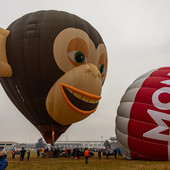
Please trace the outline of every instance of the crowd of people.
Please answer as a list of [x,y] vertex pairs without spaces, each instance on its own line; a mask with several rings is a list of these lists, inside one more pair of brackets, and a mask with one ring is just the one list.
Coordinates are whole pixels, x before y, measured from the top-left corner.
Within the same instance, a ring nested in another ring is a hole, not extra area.
[[[70,149],[61,150],[58,148],[51,148],[51,150],[50,151],[47,147],[46,149],[37,149],[37,157],[38,159],[41,155],[42,158],[46,158],[49,157],[48,153],[52,153],[51,156],[52,157],[66,157],[70,158],[70,156],[74,156],[74,159],[78,159],[81,157],[79,156],[84,156],[85,160],[85,164],[88,164],[88,158],[94,155],[91,155],[91,150],[90,150],[87,148],[86,147],[83,151],[82,147],[81,149],[77,148],[73,149],[69,148]],[[23,161],[26,154],[27,154],[27,158],[25,159],[29,160],[30,158],[30,151],[28,148],[27,150],[23,147],[19,150],[17,150],[13,149],[11,153],[12,153],[12,159],[15,159],[15,155],[19,155],[20,157],[20,161]],[[103,152],[103,156],[106,156],[106,159],[109,159],[109,156],[112,155],[117,159],[117,155],[119,154],[116,149],[112,150],[112,153],[110,149],[107,149],[103,150],[99,149],[97,152],[98,157],[100,160],[102,156],[102,152]],[[5,150],[2,150],[0,153],[0,170],[5,170],[5,169],[8,165],[7,154]]]
[[[45,149],[38,149],[37,152],[37,157],[38,159],[41,155],[42,158],[53,157],[53,158],[58,157],[65,157],[70,158],[70,156],[73,156],[75,160],[79,159],[82,156],[84,156],[85,160],[85,163],[88,164],[88,158],[93,156],[94,155],[93,151],[88,149],[89,148],[73,148],[75,149],[70,148],[63,150],[59,150],[59,148],[54,148],[50,150],[47,148]],[[103,149],[98,149],[97,152],[98,157],[100,160],[102,156],[102,152],[104,157],[105,155],[106,159],[108,159],[110,158],[108,157],[113,155],[117,160],[117,155],[118,153],[116,149],[112,150],[114,149],[107,149],[101,150]],[[49,154],[50,152],[50,156]]]
[[31,159],[30,158],[30,150],[29,149],[25,150],[25,149],[23,146],[20,150],[16,150],[14,149],[11,151],[12,155],[12,159],[16,158],[15,157],[15,155],[20,155],[20,161],[23,161],[26,153],[27,155],[27,160]]
[[[109,158],[110,155],[114,155],[115,159],[117,159],[117,155],[118,153],[116,149],[113,150],[107,149],[103,152],[103,155],[106,155],[106,159],[110,159]],[[98,154],[100,160],[101,158],[101,151],[98,151]]]

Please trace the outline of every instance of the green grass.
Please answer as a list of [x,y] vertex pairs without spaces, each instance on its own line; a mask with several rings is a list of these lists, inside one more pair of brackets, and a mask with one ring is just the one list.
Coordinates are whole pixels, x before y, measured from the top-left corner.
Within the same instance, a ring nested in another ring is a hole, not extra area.
[[120,155],[116,161],[112,155],[109,159],[106,159],[104,155],[100,161],[98,158],[96,153],[93,158],[89,158],[89,163],[85,164],[84,158],[82,157],[78,160],[74,160],[73,157],[69,158],[49,158],[47,159],[37,158],[35,152],[31,152],[30,159],[28,162],[25,158],[24,161],[20,161],[18,155],[16,155],[15,159],[11,159],[12,155],[8,153],[8,166],[5,170],[82,170],[86,169],[95,170],[105,170],[118,169],[123,170],[134,169],[138,170],[139,169],[152,169],[157,170],[168,169],[170,170],[170,161],[140,161],[126,160],[121,156]]

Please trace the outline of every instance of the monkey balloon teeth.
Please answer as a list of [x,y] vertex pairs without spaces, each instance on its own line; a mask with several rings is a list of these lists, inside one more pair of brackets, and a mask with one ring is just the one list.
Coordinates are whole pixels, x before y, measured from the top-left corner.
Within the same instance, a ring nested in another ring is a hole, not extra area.
[[60,83],[60,89],[61,87],[62,94],[67,104],[75,111],[79,113],[84,115],[88,115],[92,113],[96,110],[98,103],[101,98],[102,97],[92,94],[86,92],[71,86],[63,83]]

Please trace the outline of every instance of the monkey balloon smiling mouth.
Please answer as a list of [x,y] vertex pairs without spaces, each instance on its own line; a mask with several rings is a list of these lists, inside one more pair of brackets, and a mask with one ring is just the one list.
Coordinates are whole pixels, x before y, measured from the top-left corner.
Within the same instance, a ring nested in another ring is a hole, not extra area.
[[62,94],[67,104],[75,111],[79,113],[84,115],[88,115],[92,113],[96,110],[98,103],[98,102],[101,98],[101,97],[81,90],[74,87],[60,82],[60,86]]

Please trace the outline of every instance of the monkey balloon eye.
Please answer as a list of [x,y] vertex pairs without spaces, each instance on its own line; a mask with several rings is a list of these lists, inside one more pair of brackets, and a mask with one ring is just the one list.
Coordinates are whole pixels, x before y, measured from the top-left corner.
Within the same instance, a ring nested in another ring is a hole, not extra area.
[[86,56],[80,51],[72,51],[68,53],[69,59],[73,60],[71,61],[74,62],[76,64],[82,64],[86,62]]
[[99,70],[102,75],[105,73],[105,69],[104,64],[100,64],[99,66]]

